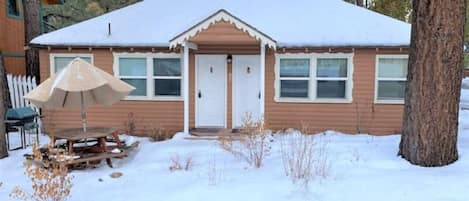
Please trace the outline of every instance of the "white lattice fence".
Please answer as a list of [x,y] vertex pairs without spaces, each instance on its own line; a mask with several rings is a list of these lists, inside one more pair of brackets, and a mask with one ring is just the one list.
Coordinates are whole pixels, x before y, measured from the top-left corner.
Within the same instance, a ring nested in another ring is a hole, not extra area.
[[[40,112],[39,108],[38,108],[33,105],[27,100],[22,97],[37,87],[36,81],[35,77],[19,75],[17,76],[11,74],[7,74],[7,78],[8,86],[12,108],[29,107],[33,108],[36,112]],[[40,127],[41,132],[42,130],[42,123],[39,118],[38,121]]]

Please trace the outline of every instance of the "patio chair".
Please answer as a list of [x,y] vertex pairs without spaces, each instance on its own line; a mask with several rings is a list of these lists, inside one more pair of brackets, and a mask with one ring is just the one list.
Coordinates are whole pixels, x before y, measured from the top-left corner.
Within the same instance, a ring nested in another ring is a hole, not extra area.
[[[37,142],[39,142],[39,126],[37,122],[37,118],[40,115],[30,107],[23,107],[21,108],[11,108],[7,110],[6,115],[5,121],[7,144],[7,148],[10,150],[17,150],[15,149],[26,148],[27,144],[26,139],[26,132],[33,130],[35,131],[36,137]],[[20,135],[21,141],[21,146],[13,149],[10,149],[10,135],[9,137],[11,131],[18,131]],[[31,144],[31,137],[29,134],[29,144]]]

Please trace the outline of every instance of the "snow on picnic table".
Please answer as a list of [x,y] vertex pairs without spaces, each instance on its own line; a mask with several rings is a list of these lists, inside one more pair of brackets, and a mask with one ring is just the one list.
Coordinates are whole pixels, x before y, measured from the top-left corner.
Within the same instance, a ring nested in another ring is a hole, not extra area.
[[[322,136],[327,142],[331,164],[330,175],[325,179],[316,179],[309,186],[307,191],[293,184],[284,173],[278,140],[274,141],[271,155],[266,158],[265,163],[260,169],[252,169],[243,161],[220,149],[215,141],[183,140],[184,134],[177,134],[174,139],[162,142],[151,142],[144,138],[124,137],[128,140],[137,140],[141,142],[139,148],[124,160],[114,159],[115,168],[109,168],[103,163],[96,169],[73,171],[74,184],[70,201],[99,200],[126,201],[133,200],[196,201],[216,200],[232,201],[249,200],[261,201],[294,200],[321,200],[325,201],[366,200],[394,201],[398,200],[425,201],[441,200],[462,201],[469,201],[469,110],[460,110],[460,130],[458,144],[460,159],[449,166],[436,168],[425,168],[411,165],[396,155],[400,136],[396,135],[379,137],[364,135],[346,135],[331,131]],[[12,200],[7,196],[15,186],[29,190],[31,183],[23,173],[23,154],[31,150],[10,151],[11,156],[0,161],[0,181],[4,183],[0,188],[0,200],[5,201]],[[187,157],[192,157],[195,163],[193,170],[169,172],[170,158],[177,154],[183,160]],[[123,172],[123,177],[112,179],[109,175],[113,172]],[[47,139],[43,136],[42,143],[46,143]]]

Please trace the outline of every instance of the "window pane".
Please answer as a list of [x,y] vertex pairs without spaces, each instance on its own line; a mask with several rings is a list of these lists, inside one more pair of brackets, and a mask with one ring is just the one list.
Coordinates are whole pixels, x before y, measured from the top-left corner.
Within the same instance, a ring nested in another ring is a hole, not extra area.
[[120,79],[127,83],[135,87],[136,89],[132,91],[129,95],[132,96],[146,96],[146,79]]
[[181,76],[181,64],[180,59],[174,58],[176,59],[161,59],[157,58],[159,59],[154,59],[154,76]]
[[379,65],[378,70],[379,68],[378,76],[381,78],[406,78],[407,74],[407,69],[408,59],[392,58],[380,58],[379,61]]
[[146,68],[147,70],[146,63],[146,59],[144,58],[119,58],[119,74],[122,76],[146,76]]
[[406,81],[378,81],[378,100],[403,100],[404,98]]
[[347,59],[317,59],[317,77],[347,77]]
[[[73,59],[78,58],[76,57],[54,57],[55,72],[58,72],[67,66]],[[91,63],[91,58],[89,57],[79,57],[82,59],[88,62],[89,63]]]
[[345,98],[345,95],[346,81],[327,81],[319,80],[317,83],[317,97],[320,98]]
[[280,59],[280,76],[283,77],[309,77],[310,62],[309,59]]
[[308,87],[309,81],[307,80],[281,80],[280,87],[280,96],[283,97],[296,97],[307,98],[308,96]]
[[18,0],[7,0],[8,12],[9,15],[18,16],[20,16],[20,10]]
[[155,79],[155,95],[158,96],[180,96],[181,94],[181,80],[179,79]]

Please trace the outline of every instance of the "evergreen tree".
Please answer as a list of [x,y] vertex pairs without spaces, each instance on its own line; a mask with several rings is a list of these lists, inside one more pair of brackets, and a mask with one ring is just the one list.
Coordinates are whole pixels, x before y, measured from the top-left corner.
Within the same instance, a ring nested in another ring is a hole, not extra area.
[[44,5],[43,8],[44,10],[45,32],[48,32],[54,30],[77,23],[97,16],[132,4],[141,0],[66,0],[63,4],[53,5]]
[[[4,103],[0,105],[0,121],[3,123],[0,123],[0,159],[4,158],[8,156],[7,144],[5,132],[6,131],[4,122],[5,112],[5,105],[6,100]],[[3,78],[5,77],[5,69],[3,63],[3,58],[1,54],[0,55],[0,79],[1,77],[0,84],[0,100],[5,100],[6,92],[8,91],[4,90],[7,88]]]
[[466,0],[442,0],[438,1],[428,0],[413,0],[412,27],[410,51],[404,112],[404,116],[401,141],[398,154],[413,164],[430,167],[448,165],[458,159],[457,143],[458,135],[458,118],[461,86],[463,59],[464,30],[466,14]]
[[29,47],[29,43],[33,39],[41,34],[40,13],[40,8],[41,0],[23,0],[24,18],[24,24],[25,38],[26,46],[28,46],[25,50],[26,72],[27,75],[36,77],[36,81],[38,84],[40,80],[39,59],[39,49],[34,47]]
[[343,0],[345,1],[359,6],[367,8],[369,7],[372,1],[373,0]]
[[370,8],[372,10],[383,14],[400,20],[403,21],[409,21],[410,15],[412,8],[411,4],[411,0],[374,0]]

